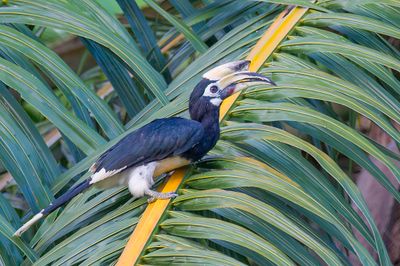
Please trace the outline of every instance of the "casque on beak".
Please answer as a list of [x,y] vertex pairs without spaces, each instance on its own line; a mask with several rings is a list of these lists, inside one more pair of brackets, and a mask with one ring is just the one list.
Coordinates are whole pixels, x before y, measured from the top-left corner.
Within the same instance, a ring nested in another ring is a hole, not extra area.
[[249,70],[250,60],[241,60],[227,63],[214,68],[203,75],[203,77],[212,80],[218,80],[218,87],[222,89],[220,93],[220,98],[224,99],[233,94],[250,86],[267,84],[270,85],[277,85],[268,78],[262,75],[255,72],[250,72]]
[[267,84],[270,85],[276,85],[273,81],[266,77],[262,75],[255,72],[250,72],[249,70],[250,60],[241,60],[227,63],[216,67],[210,70],[203,75],[203,79],[213,80],[217,81],[218,87],[221,88],[220,97],[222,100],[233,94],[250,86]]
[[221,99],[224,99],[237,92],[246,88],[250,86],[267,84],[270,85],[276,85],[272,80],[260,74],[255,72],[245,71],[241,71],[229,75],[225,77],[218,81],[220,88],[223,88],[220,94]]

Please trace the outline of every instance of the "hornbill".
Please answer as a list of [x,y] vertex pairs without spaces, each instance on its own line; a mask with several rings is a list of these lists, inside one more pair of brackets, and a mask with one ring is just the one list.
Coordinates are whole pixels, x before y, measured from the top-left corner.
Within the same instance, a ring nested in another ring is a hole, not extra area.
[[174,193],[161,193],[150,189],[154,183],[153,178],[183,166],[199,160],[214,147],[220,135],[219,120],[219,108],[222,101],[229,96],[238,91],[252,85],[264,84],[275,85],[270,79],[257,73],[248,71],[250,61],[242,60],[224,64],[214,68],[203,74],[201,81],[196,85],[190,97],[189,104],[190,119],[176,117],[157,119],[129,134],[102,154],[90,168],[91,176],[86,180],[70,189],[17,230],[14,235],[19,236],[38,220],[55,210],[92,185],[103,189],[115,186],[128,186],[130,193],[135,197],[149,196],[151,201],[157,199],[168,199],[178,195]]

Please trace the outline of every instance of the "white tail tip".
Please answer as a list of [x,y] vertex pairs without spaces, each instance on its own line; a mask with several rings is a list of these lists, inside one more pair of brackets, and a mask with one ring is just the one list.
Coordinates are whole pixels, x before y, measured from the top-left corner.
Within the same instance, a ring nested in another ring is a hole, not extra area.
[[34,224],[38,221],[44,216],[42,212],[39,212],[32,218],[21,227],[14,233],[14,236],[20,236],[26,231]]

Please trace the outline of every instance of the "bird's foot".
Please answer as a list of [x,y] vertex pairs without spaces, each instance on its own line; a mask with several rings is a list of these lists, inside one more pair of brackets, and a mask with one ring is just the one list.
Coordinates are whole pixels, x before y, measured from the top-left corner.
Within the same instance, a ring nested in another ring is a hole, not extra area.
[[150,203],[151,203],[158,199],[168,199],[173,198],[178,196],[178,194],[174,192],[170,192],[164,193],[151,190],[149,190],[144,193],[149,196],[151,197],[147,200],[149,204]]

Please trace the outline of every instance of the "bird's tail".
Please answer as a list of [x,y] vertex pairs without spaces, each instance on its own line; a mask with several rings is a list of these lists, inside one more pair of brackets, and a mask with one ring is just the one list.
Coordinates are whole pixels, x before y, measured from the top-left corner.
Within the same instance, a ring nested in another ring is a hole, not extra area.
[[24,232],[29,229],[29,228],[43,217],[46,216],[51,213],[59,207],[63,205],[69,201],[77,195],[89,187],[91,184],[90,185],[91,178],[89,178],[68,190],[68,191],[58,198],[47,207],[38,213],[21,227],[14,233],[14,236],[19,236]]

